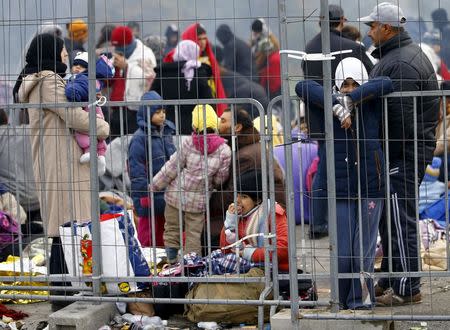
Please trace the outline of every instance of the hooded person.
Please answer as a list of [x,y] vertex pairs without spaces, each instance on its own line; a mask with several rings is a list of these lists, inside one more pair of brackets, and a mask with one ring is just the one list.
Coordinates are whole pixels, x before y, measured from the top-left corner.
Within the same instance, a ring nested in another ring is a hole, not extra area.
[[[189,99],[205,99],[212,98],[211,90],[208,84],[208,79],[211,75],[211,70],[209,66],[202,63],[198,60],[200,50],[198,45],[194,42],[190,40],[181,40],[173,51],[172,58],[174,62],[162,63],[156,70],[156,77],[151,89],[158,93],[166,100]],[[195,105],[178,105],[179,112],[178,116],[179,120],[178,125],[180,134],[186,135],[192,133],[192,117],[191,115]],[[175,106],[166,106],[167,118],[175,123]]]
[[201,236],[205,221],[205,213],[210,194],[214,188],[220,187],[228,178],[231,159],[231,150],[226,141],[217,134],[218,126],[218,118],[213,108],[209,104],[196,106],[192,112],[192,136],[184,140],[181,147],[168,161],[154,178],[152,187],[153,191],[160,191],[167,187],[165,194],[166,207],[165,212],[165,218],[166,222],[164,236],[164,240],[167,256],[170,263],[175,263],[178,258],[178,252],[181,242],[178,214],[182,211],[186,234],[185,253],[196,252],[198,256],[202,254],[201,243]]
[[[29,119],[30,137],[32,148],[33,170],[36,182],[36,186],[41,188],[38,196],[41,208],[41,213],[46,235],[53,238],[51,254],[49,264],[50,274],[62,274],[67,273],[59,235],[59,226],[69,221],[75,221],[82,223],[90,221],[91,217],[91,200],[88,191],[90,191],[90,164],[82,164],[78,161],[81,155],[81,150],[77,144],[71,130],[89,133],[89,114],[80,107],[71,108],[59,107],[28,107]],[[66,63],[68,54],[65,49],[63,40],[49,34],[43,34],[35,37],[32,41],[26,55],[26,65],[17,80],[14,90],[17,101],[26,104],[66,103],[64,76],[67,68]],[[109,126],[104,120],[96,118],[97,137],[104,139],[109,135]]]
[[[198,44],[200,48],[199,61],[206,64],[211,67],[212,73],[208,82],[211,89],[212,95],[213,98],[220,99],[227,98],[222,83],[219,65],[217,61],[212,47],[207,37],[205,28],[199,23],[194,23],[187,27],[185,31],[182,33],[181,40],[191,40]],[[217,104],[216,109],[217,115],[220,116],[225,108],[227,107],[226,104]],[[164,59],[164,62],[173,62],[174,49],[168,53]]]
[[[155,75],[156,59],[154,54],[151,49],[144,45],[140,40],[135,38],[131,29],[125,26],[118,26],[112,31],[111,38],[111,43],[115,48],[114,59],[115,75],[112,81],[112,89],[110,97],[111,101],[139,101],[144,93],[150,89]],[[124,115],[124,121],[126,134],[133,133],[137,129],[136,122],[136,113],[139,106],[130,106],[125,108]],[[118,109],[112,108],[111,120],[112,130],[112,134],[120,134],[120,115]]]
[[[379,135],[382,123],[383,95],[393,92],[392,81],[386,77],[379,77],[368,81],[368,73],[360,59],[353,57],[346,57],[337,64],[334,76],[336,87],[340,94],[332,94],[333,102],[334,161],[336,186],[335,195],[336,200],[338,263],[339,273],[347,273],[374,272],[375,249],[377,241],[378,226],[383,210],[385,194],[385,171],[383,152]],[[324,140],[319,140],[319,162],[312,186],[313,195],[312,214],[310,219],[311,237],[318,238],[318,233],[327,232],[327,180],[332,179],[327,172],[327,147]],[[372,308],[375,301],[374,287],[372,279],[339,279],[339,303],[346,309]],[[324,88],[315,80],[306,80],[296,83],[296,94],[304,101],[308,111],[318,112],[320,120],[317,124],[323,129],[325,124],[324,113]],[[362,236],[362,251],[359,244],[353,244]],[[364,260],[361,270],[360,263],[353,260]],[[355,202],[355,198],[360,198],[360,203]],[[363,222],[359,224],[359,213]]]
[[175,48],[179,41],[179,32],[178,27],[174,24],[170,24],[166,29],[165,34],[166,40],[166,44],[164,48],[164,56],[170,52],[171,50]]
[[216,31],[216,36],[223,46],[223,58],[222,65],[227,69],[233,72],[237,72],[248,79],[253,80],[256,76],[256,68],[253,54],[249,45],[241,39],[236,37],[227,24],[221,24]]
[[[137,231],[139,240],[143,246],[152,246],[152,230],[150,222],[151,216],[151,208],[153,207],[155,219],[155,245],[160,247],[164,246],[163,234],[165,221],[164,216],[165,203],[164,200],[164,191],[156,192],[151,196],[147,187],[150,183],[150,178],[157,174],[170,157],[176,150],[173,140],[173,136],[175,133],[175,125],[170,121],[165,119],[165,108],[161,105],[153,105],[149,106],[141,105],[137,114],[137,120],[138,128],[131,140],[128,154],[129,172],[131,183],[131,195],[136,212],[139,218]],[[162,100],[161,96],[152,90],[143,95],[142,100]],[[151,160],[149,160],[150,152],[151,149]],[[148,171],[151,167],[152,172]]]

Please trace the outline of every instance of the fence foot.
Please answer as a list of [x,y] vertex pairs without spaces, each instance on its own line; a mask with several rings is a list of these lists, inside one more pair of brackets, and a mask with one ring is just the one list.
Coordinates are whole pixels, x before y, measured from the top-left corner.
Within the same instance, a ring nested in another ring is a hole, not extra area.
[[[326,330],[346,330],[350,329],[371,330],[389,330],[393,329],[394,321],[378,320],[356,320],[350,317],[351,315],[370,315],[372,311],[342,311],[336,314],[322,309],[307,310],[299,310],[299,316],[298,329],[307,330],[319,329]],[[270,322],[272,330],[291,329],[291,313],[290,309],[284,309],[271,317]],[[349,319],[333,319],[332,315],[344,315],[349,316]],[[326,319],[325,316],[331,317]],[[317,314],[317,318],[313,317]]]
[[54,330],[64,329],[83,330],[99,329],[102,325],[108,324],[117,311],[115,303],[102,303],[100,304],[92,302],[83,302],[76,302],[54,313],[49,316],[49,329]]

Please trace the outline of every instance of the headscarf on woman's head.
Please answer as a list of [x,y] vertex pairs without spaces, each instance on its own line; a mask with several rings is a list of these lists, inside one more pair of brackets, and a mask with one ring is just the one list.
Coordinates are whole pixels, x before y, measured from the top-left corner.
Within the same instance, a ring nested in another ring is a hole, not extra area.
[[[219,99],[226,98],[226,96],[221,79],[220,70],[219,66],[215,57],[214,52],[208,39],[208,41],[206,45],[205,52],[210,62],[214,80],[216,88],[216,98]],[[184,40],[189,40],[193,41],[198,44],[197,35],[197,30],[201,23],[193,23],[186,28],[182,34],[181,39]],[[173,56],[175,49],[172,49],[166,56],[163,61],[169,63],[174,61]],[[227,107],[227,104],[217,104],[217,115],[220,116]]]
[[198,59],[200,51],[200,47],[193,41],[189,40],[182,40],[178,44],[174,50],[173,56],[173,60],[177,62],[180,61],[186,61],[186,62],[181,70],[184,75],[186,80],[187,88],[189,91],[190,89],[191,82],[194,76],[194,70],[200,67],[201,63]]
[[32,40],[28,49],[25,60],[26,60],[26,65],[20,73],[13,90],[13,96],[16,103],[17,101],[17,94],[23,79],[26,75],[37,73],[44,70],[52,71],[64,78],[67,67],[67,65],[62,62],[61,55],[64,45],[64,41],[52,34],[39,34]]

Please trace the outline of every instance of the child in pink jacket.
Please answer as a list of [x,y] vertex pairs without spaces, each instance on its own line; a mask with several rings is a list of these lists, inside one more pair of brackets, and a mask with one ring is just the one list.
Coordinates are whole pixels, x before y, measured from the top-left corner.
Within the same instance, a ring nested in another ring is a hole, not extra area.
[[[166,188],[165,195],[165,221],[164,242],[169,263],[176,263],[178,259],[178,252],[180,245],[180,225],[178,217],[181,208],[186,236],[184,253],[195,252],[201,256],[201,236],[205,220],[205,210],[213,187],[219,186],[228,179],[231,160],[231,150],[224,139],[218,135],[218,118],[213,108],[209,105],[197,105],[192,112],[192,122],[193,132],[191,137],[185,139],[180,149],[174,154],[153,179],[152,191],[159,191]],[[205,189],[206,180],[208,184],[208,190]],[[180,170],[180,176],[178,176],[178,163]],[[206,132],[206,145],[204,144]],[[206,122],[203,120],[206,114]]]

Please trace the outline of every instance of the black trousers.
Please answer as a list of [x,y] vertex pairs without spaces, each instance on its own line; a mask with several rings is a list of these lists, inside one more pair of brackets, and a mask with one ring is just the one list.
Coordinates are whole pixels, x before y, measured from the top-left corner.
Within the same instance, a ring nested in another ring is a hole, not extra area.
[[[391,238],[388,234],[388,225],[386,213],[386,202],[385,205],[385,210],[380,221],[379,229],[382,241],[383,251],[383,257],[381,267],[382,272],[389,272],[389,263],[388,259],[389,251],[389,240],[391,240],[392,248],[392,260],[393,272],[415,272],[419,270],[419,253],[416,212],[414,173],[414,162],[406,163],[406,166],[399,166],[400,162],[392,161],[390,173],[390,193],[389,200],[391,208],[391,220],[390,224],[391,232]],[[417,294],[420,290],[420,277],[409,277],[408,276],[395,278],[381,278],[377,284],[383,288],[387,288],[392,287],[395,293],[402,296],[408,296]],[[419,167],[418,171],[419,185],[424,173],[424,169]]]

